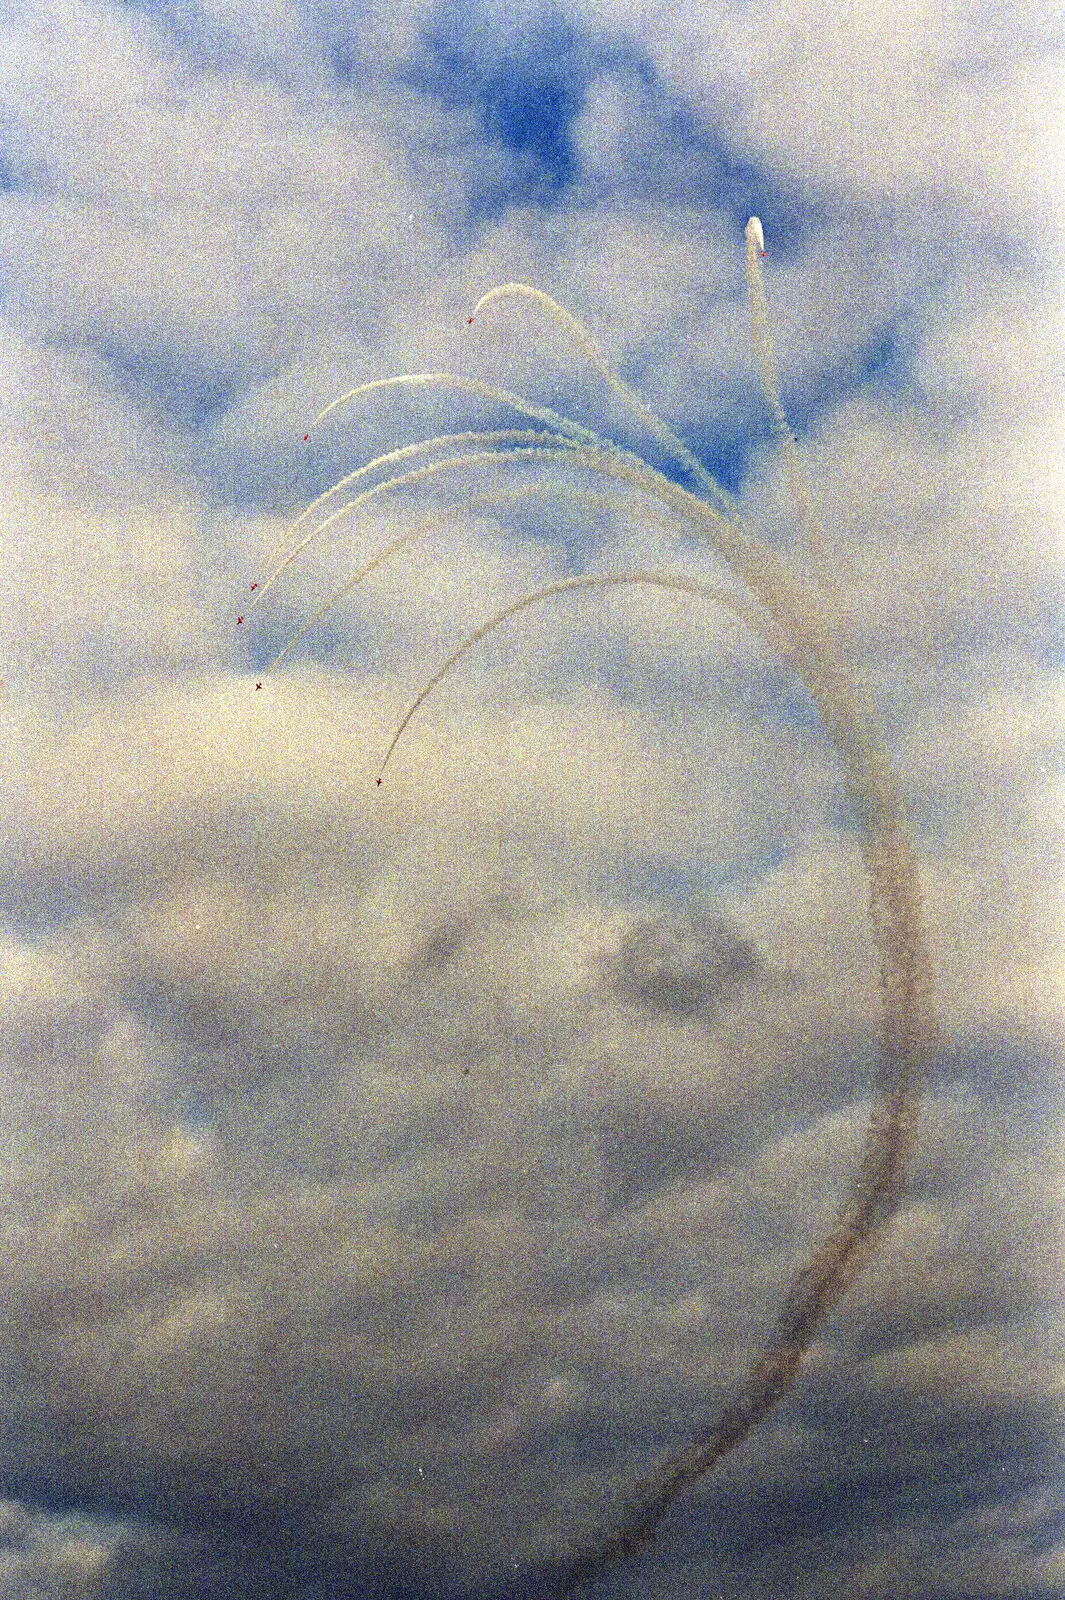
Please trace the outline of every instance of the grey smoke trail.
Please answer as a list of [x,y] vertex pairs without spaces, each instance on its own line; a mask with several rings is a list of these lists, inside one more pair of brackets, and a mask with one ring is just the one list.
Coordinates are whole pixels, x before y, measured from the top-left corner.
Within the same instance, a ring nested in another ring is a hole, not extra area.
[[675,1500],[745,1438],[788,1390],[824,1318],[861,1270],[897,1205],[914,1139],[921,1073],[934,1046],[936,1030],[914,857],[885,773],[875,789],[855,782],[857,765],[868,767],[880,753],[869,747],[858,764],[843,749],[852,796],[867,809],[863,853],[869,881],[871,917],[880,955],[880,983],[884,1006],[884,1047],[878,1091],[857,1175],[828,1238],[802,1266],[789,1287],[768,1344],[748,1372],[738,1396],[683,1449],[670,1456],[636,1486],[614,1525],[571,1551],[552,1587],[559,1596],[568,1595],[614,1562],[634,1555],[647,1545]]

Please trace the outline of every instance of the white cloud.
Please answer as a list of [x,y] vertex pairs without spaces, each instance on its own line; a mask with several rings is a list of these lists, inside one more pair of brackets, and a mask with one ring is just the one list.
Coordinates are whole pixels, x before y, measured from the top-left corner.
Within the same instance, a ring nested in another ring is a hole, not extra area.
[[1060,45],[1039,7],[1011,16],[1009,52],[990,42],[997,19],[989,7],[955,12],[931,0],[902,9],[872,0],[842,8],[822,0],[795,5],[640,6],[596,0],[588,12],[631,30],[648,46],[658,71],[716,127],[770,167],[781,180],[892,205],[920,200],[935,209],[941,202],[978,209],[983,220],[1005,228],[1046,224],[1060,237],[1061,139],[1065,113]]
[[[476,107],[442,108],[398,78],[428,11],[416,4],[349,13],[215,4],[199,59],[181,29],[101,5],[40,5],[7,25],[12,188],[0,202],[8,253],[3,812],[7,830],[0,1168],[11,1230],[4,1358],[20,1493],[56,1483],[73,1502],[147,1506],[152,1526],[9,1509],[0,1519],[0,1596],[236,1592],[269,1542],[251,1538],[248,1572],[221,1579],[192,1527],[228,1508],[270,1524],[280,1500],[324,1559],[407,1546],[427,1570],[446,1552],[471,1580],[546,1551],[617,1504],[638,1465],[713,1411],[766,1331],[786,1279],[850,1182],[868,1112],[879,1007],[859,851],[842,826],[838,765],[762,648],[710,608],[632,593],[533,612],[470,658],[415,720],[380,789],[372,782],[397,718],[440,654],[491,608],[579,560],[707,571],[704,553],[602,512],[591,527],[534,497],[516,528],[472,503],[333,618],[315,663],[257,678],[250,670],[370,548],[408,524],[402,496],[307,553],[239,633],[234,615],[299,483],[435,426],[464,426],[478,408],[426,395],[351,411],[300,457],[298,425],[339,388],[397,367],[460,366],[604,420],[613,402],[549,324],[514,305],[465,321],[493,282],[523,276],[569,303],[687,437],[751,455],[742,502],[796,562],[778,460],[761,445],[736,221],[694,181],[657,118],[664,92],[611,61],[576,126],[584,188],[477,221],[510,157],[486,146]],[[773,1599],[859,1583],[878,1596],[965,1592],[997,1538],[994,1584],[1005,1597],[1050,1509],[980,1497],[957,1441],[992,1452],[997,1424],[1046,1418],[1061,1398],[1046,1306],[1056,1269],[1053,1132],[1028,1105],[1058,1023],[1050,861],[1055,700],[1040,653],[1057,556],[1047,529],[1060,480],[1053,313],[1035,241],[1001,265],[969,200],[1016,237],[1051,159],[1023,120],[1049,104],[1049,44],[1028,14],[745,9],[679,14],[647,6],[594,12],[649,46],[672,91],[700,107],[728,153],[807,212],[799,251],[766,262],[785,396],[798,401],[854,668],[882,710],[917,835],[944,1034],[907,1199],[870,1269],[826,1325],[794,1403],[688,1502],[633,1583],[663,1595],[706,1594],[708,1508],[765,1505],[793,1521],[775,1556],[718,1541],[713,1582]],[[890,1484],[954,1485],[1001,1526],[923,1524],[909,1537]],[[795,1496],[849,1492],[860,1477],[884,1522],[862,1537],[810,1530]],[[887,328],[902,351],[885,379],[863,375]],[[951,1407],[952,1428],[928,1440],[911,1421],[930,1405]],[[959,226],[929,250],[931,202]],[[505,33],[469,42],[495,68]],[[343,43],[351,71],[341,84],[328,55]]]

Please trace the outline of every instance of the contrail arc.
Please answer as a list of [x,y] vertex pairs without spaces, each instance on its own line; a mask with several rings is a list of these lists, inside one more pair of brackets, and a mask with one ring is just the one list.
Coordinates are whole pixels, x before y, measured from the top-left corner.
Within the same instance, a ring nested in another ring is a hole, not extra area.
[[[544,1588],[560,1597],[648,1544],[673,1502],[760,1423],[791,1385],[822,1321],[865,1264],[898,1204],[914,1142],[921,1081],[936,1046],[937,1026],[916,861],[889,755],[873,711],[852,679],[835,636],[835,606],[817,582],[804,581],[751,531],[741,511],[672,431],[614,371],[589,331],[541,290],[507,283],[485,295],[477,310],[504,299],[525,299],[545,309],[662,447],[691,472],[703,494],[681,487],[639,455],[547,408],[532,405],[507,390],[443,373],[415,374],[361,384],[320,412],[316,426],[349,400],[399,387],[445,387],[512,408],[548,429],[441,435],[379,458],[371,467],[398,466],[439,448],[452,451],[443,460],[404,471],[364,491],[301,537],[268,578],[267,589],[315,534],[374,498],[456,469],[497,461],[564,463],[610,482],[610,498],[634,490],[660,509],[649,514],[704,538],[747,593],[668,573],[588,574],[558,581],[508,604],[464,639],[427,683],[400,723],[382,763],[382,772],[411,719],[439,682],[475,644],[510,617],[542,600],[581,588],[643,584],[696,594],[735,610],[788,660],[810,693],[842,763],[847,789],[857,811],[882,1005],[882,1051],[874,1104],[856,1175],[827,1236],[792,1277],[766,1347],[750,1367],[735,1398],[635,1485],[612,1523],[575,1540],[545,1575]],[[754,347],[769,407],[784,455],[797,524],[824,571],[823,539],[778,388],[760,262],[765,243],[760,219],[752,218],[746,230],[748,291]],[[360,568],[352,583],[359,582],[434,522],[435,518],[388,544]],[[320,497],[289,532],[326,504],[335,489]],[[337,488],[358,481],[368,467],[348,476]],[[499,449],[470,449],[489,440]]]

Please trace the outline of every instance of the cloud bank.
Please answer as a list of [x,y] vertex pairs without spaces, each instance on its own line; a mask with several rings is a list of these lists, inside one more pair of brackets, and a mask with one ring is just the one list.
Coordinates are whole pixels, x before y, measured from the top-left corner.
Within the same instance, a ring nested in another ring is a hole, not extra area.
[[[516,1596],[735,1394],[794,1273],[852,1183],[877,1076],[879,999],[854,817],[836,754],[795,674],[734,618],[683,597],[622,590],[531,610],[474,652],[413,721],[380,789],[372,782],[394,727],[428,673],[484,615],[537,584],[584,571],[653,566],[721,582],[706,548],[629,510],[579,502],[593,487],[577,471],[498,465],[379,501],[308,548],[240,629],[235,625],[278,537],[303,505],[365,459],[435,432],[523,425],[472,394],[396,393],[342,409],[305,444],[317,408],[361,380],[443,369],[527,394],[672,466],[535,306],[472,307],[495,282],[527,280],[568,305],[790,564],[804,565],[744,308],[743,224],[758,213],[780,384],[824,530],[844,654],[885,728],[919,860],[942,1029],[904,1200],[873,1265],[826,1322],[788,1400],[670,1514],[652,1548],[587,1591],[634,1595],[1048,1597],[1062,1589],[1060,1226],[1057,583],[1061,484],[1056,189],[1061,41],[1035,11],[780,7],[29,3],[4,18],[0,183],[4,460],[2,1217],[0,1597]],[[369,553],[439,507],[442,524],[334,611],[273,674],[265,663]]]

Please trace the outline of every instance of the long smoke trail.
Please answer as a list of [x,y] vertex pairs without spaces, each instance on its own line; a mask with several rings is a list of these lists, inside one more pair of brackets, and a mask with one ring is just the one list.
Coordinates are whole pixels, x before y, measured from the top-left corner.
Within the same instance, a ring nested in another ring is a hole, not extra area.
[[543,291],[519,282],[511,282],[495,287],[484,295],[474,309],[472,321],[491,304],[507,298],[516,298],[530,301],[545,310],[562,328],[603,379],[609,390],[619,398],[670,456],[688,471],[711,503],[729,514],[735,514],[737,504],[676,434],[612,368],[603,350],[585,325]]
[[427,698],[465,655],[511,617],[547,599],[581,589],[641,585],[685,593],[716,602],[740,617],[756,630],[779,646],[779,642],[767,628],[765,618],[745,595],[686,576],[652,572],[585,574],[556,580],[509,603],[483,622],[457,646],[423,686],[397,726],[379,769],[379,781],[406,729]]
[[796,441],[782,403],[768,318],[768,308],[761,262],[764,251],[764,236],[760,218],[750,217],[745,229],[748,302],[753,344],[766,400],[781,449],[799,531],[805,539],[821,582],[827,585],[831,569],[805,469],[797,448]]
[[[567,1596],[616,1561],[633,1556],[653,1540],[657,1527],[675,1500],[745,1438],[789,1389],[823,1320],[866,1263],[897,1206],[914,1141],[921,1079],[935,1045],[937,1028],[916,863],[887,752],[870,709],[863,705],[838,655],[822,606],[812,610],[799,594],[774,593],[773,573],[743,573],[787,639],[787,650],[838,749],[862,829],[862,853],[868,879],[871,926],[878,951],[883,1014],[882,1062],[874,1107],[856,1177],[830,1233],[799,1270],[788,1289],[767,1346],[748,1371],[738,1396],[683,1449],[667,1458],[635,1487],[613,1526],[579,1545],[563,1560],[551,1586],[559,1596]],[[754,343],[766,393],[784,451],[796,514],[815,559],[827,570],[818,523],[777,386],[760,265],[762,225],[753,217],[746,229],[748,286]]]
[[821,612],[781,570],[773,553],[754,548],[744,577],[765,607],[760,612],[736,593],[669,574],[643,573],[595,575],[559,580],[514,602],[483,623],[456,648],[419,693],[399,725],[382,764],[382,771],[415,712],[460,658],[510,616],[540,600],[580,587],[646,584],[703,595],[739,613],[790,662],[805,683],[840,754],[848,790],[859,816],[883,1007],[883,1049],[879,1083],[857,1175],[830,1234],[803,1265],[788,1288],[769,1343],[747,1373],[738,1396],[683,1449],[669,1457],[635,1487],[615,1525],[584,1542],[559,1563],[548,1587],[559,1596],[568,1595],[617,1560],[633,1556],[653,1539],[657,1527],[677,1497],[740,1443],[789,1389],[821,1323],[864,1265],[897,1205],[914,1139],[921,1076],[936,1042],[936,1024],[916,865],[885,747],[872,718],[842,664]]
[[[936,1021],[923,927],[917,868],[887,751],[873,714],[850,677],[834,637],[832,610],[823,592],[797,578],[776,553],[752,536],[731,499],[718,489],[702,498],[677,485],[643,459],[569,420],[505,391],[445,374],[420,374],[361,385],[321,414],[356,396],[402,384],[448,385],[515,408],[553,430],[550,442],[518,445],[513,438],[498,452],[457,452],[446,460],[390,479],[342,508],[348,512],[373,494],[428,478],[449,466],[475,465],[487,460],[561,460],[640,493],[708,542],[753,599],[694,580],[657,573],[607,574],[560,580],[505,607],[464,640],[418,695],[396,732],[385,763],[415,712],[438,682],[473,645],[508,617],[541,599],[581,587],[642,583],[704,595],[737,611],[791,663],[809,691],[838,752],[859,820],[882,1002],[882,1053],[874,1106],[856,1177],[828,1236],[799,1270],[787,1289],[769,1343],[750,1368],[734,1401],[636,1485],[613,1524],[576,1543],[553,1564],[544,1586],[555,1595],[569,1595],[583,1582],[647,1545],[674,1501],[748,1435],[790,1387],[819,1326],[866,1262],[897,1205],[914,1139],[921,1077],[936,1043]],[[748,282],[755,347],[766,392],[787,459],[796,516],[809,542],[819,544],[819,529],[776,384],[760,268],[761,225],[753,218],[747,229]],[[606,365],[606,359],[587,330],[538,291],[507,284],[480,303],[517,294],[546,305],[658,441],[686,464],[687,448]],[[395,540],[361,569],[354,582],[411,540]],[[475,434],[425,440],[418,450],[474,442]]]
[[[263,579],[254,586],[259,592],[246,608],[246,615],[250,616],[284,572],[317,536],[361,507],[391,491],[423,481],[461,465],[491,460],[494,453],[501,459],[522,454],[517,443],[548,445],[556,449],[574,447],[575,441],[566,434],[507,429],[438,436],[376,458],[348,475],[321,495],[294,520],[275,548]],[[337,492],[383,467],[430,453],[442,446],[452,447],[453,453],[442,460],[404,473],[391,475],[332,510],[293,544],[292,536],[314,510],[322,508]],[[453,447],[465,443],[476,443],[494,449],[473,454],[455,452]],[[493,448],[501,445],[510,447],[502,450]],[[281,555],[285,543],[291,546]]]
[[674,1501],[746,1437],[788,1390],[822,1322],[861,1270],[897,1205],[914,1140],[921,1077],[935,1044],[936,1026],[916,867],[883,745],[829,653],[783,621],[791,655],[840,751],[850,792],[861,817],[872,927],[878,949],[883,1013],[883,1049],[879,1083],[857,1175],[830,1234],[799,1270],[787,1291],[768,1344],[746,1375],[738,1396],[683,1449],[667,1458],[635,1487],[614,1525],[578,1546],[562,1562],[550,1586],[558,1596],[568,1595],[614,1562],[634,1555],[648,1544]]

